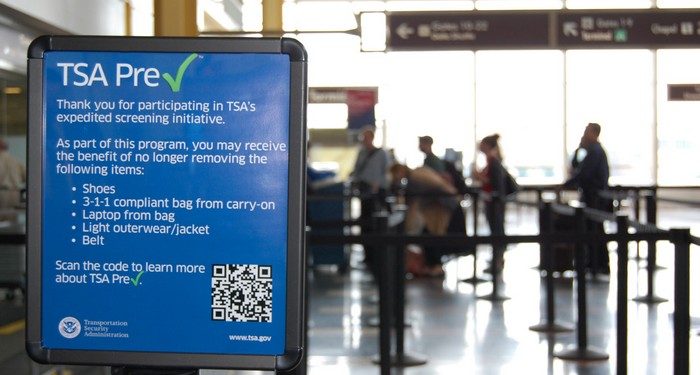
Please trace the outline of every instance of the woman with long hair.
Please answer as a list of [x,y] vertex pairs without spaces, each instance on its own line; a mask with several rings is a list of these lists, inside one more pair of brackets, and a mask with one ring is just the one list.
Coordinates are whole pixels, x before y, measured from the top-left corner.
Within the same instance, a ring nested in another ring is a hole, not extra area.
[[[480,181],[485,203],[485,212],[492,237],[505,235],[504,225],[505,219],[506,177],[506,173],[502,163],[503,159],[498,141],[500,137],[498,133],[484,137],[479,144],[479,149],[486,157],[487,163],[485,168],[480,171],[475,171],[475,177]],[[500,271],[503,267],[503,254],[506,248],[505,244],[493,244],[493,267]]]

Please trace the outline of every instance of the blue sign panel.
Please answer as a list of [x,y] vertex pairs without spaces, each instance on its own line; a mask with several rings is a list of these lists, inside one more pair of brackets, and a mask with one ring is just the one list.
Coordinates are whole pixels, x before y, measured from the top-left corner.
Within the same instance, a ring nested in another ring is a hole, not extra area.
[[47,51],[43,57],[43,155],[41,159],[41,348],[48,350],[76,350],[278,356],[285,354],[287,321],[289,181],[290,171],[290,56],[275,53]]
[[43,327],[57,327],[45,331],[43,344],[50,348],[264,354],[283,354],[284,346],[288,149],[289,61],[284,55],[48,52],[45,57],[46,143],[43,218],[57,225],[46,225],[43,235]]

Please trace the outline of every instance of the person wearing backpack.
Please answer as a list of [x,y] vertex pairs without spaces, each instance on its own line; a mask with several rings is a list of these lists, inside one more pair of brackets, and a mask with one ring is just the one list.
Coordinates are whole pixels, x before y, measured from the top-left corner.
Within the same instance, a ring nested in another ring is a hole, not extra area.
[[[502,164],[502,155],[498,141],[500,137],[498,133],[483,138],[479,144],[479,150],[486,156],[487,164],[483,170],[479,171],[474,171],[474,175],[480,183],[485,203],[485,212],[489,227],[492,236],[501,236],[505,235],[504,225],[505,221],[505,207],[507,194],[507,173]],[[504,262],[503,258],[503,254],[506,248],[505,244],[493,244],[493,264],[498,270],[502,270]]]

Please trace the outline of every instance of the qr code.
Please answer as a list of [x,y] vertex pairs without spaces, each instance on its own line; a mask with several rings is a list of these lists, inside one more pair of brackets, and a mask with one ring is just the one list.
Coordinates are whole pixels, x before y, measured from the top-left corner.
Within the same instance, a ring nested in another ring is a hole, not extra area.
[[233,264],[213,265],[212,270],[211,288],[212,306],[212,320],[219,321],[244,322],[272,322],[272,267],[268,265]]

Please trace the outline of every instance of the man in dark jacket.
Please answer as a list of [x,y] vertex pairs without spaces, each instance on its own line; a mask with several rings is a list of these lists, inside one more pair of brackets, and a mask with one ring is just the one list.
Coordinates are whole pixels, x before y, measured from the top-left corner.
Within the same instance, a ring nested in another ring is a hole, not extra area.
[[[571,176],[564,184],[565,187],[577,187],[581,193],[581,198],[587,207],[605,211],[611,211],[610,201],[599,196],[600,192],[608,189],[609,167],[607,156],[598,139],[601,131],[600,125],[596,123],[589,123],[585,129],[581,142],[581,146],[586,152],[585,157],[578,163]],[[591,248],[591,262],[590,266],[594,271],[600,271],[604,273],[609,273],[609,258],[606,244],[598,243]],[[588,230],[601,233],[604,229],[602,224],[589,221]]]
[[433,170],[442,175],[444,174],[446,170],[444,162],[438,157],[434,154],[432,149],[433,141],[432,137],[428,136],[419,136],[419,150],[425,154],[424,166],[432,168]]

